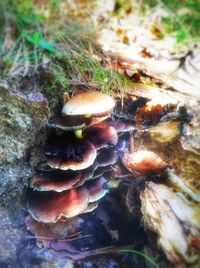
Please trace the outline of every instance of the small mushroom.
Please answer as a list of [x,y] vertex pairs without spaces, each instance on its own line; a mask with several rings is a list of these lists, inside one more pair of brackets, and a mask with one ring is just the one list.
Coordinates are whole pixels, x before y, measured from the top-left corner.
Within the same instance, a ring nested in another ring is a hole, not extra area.
[[111,167],[110,166],[106,166],[104,167],[98,167],[95,171],[92,178],[91,179],[93,180],[98,178],[102,176],[106,173],[107,173],[111,171]]
[[168,164],[158,155],[152,151],[144,149],[136,150],[134,148],[134,141],[132,132],[130,132],[130,153],[127,149],[121,158],[123,165],[132,173],[138,175],[147,175],[159,173],[163,172],[168,166]]
[[97,157],[97,162],[98,160],[99,167],[103,167],[112,165],[116,163],[118,159],[118,155],[115,149],[111,148],[104,148],[100,150],[99,149],[99,153]]
[[78,187],[82,185],[87,181],[91,179],[93,179],[94,174],[97,169],[99,166],[98,161],[97,163],[96,159],[92,166],[88,167],[87,169],[81,170],[81,178],[74,186],[74,187]]
[[115,106],[115,102],[113,98],[107,95],[100,92],[95,91],[91,92],[86,92],[80,93],[74,96],[67,102],[65,104],[62,110],[63,115],[72,116],[82,115],[86,118],[93,117],[98,119],[103,118],[105,119],[105,117],[110,115],[110,113],[114,107]]
[[116,130],[112,126],[106,127],[108,126],[95,125],[85,129],[83,132],[83,136],[88,140],[93,143],[97,150],[103,148],[104,148],[110,145],[116,145],[118,141],[118,136]]
[[75,134],[78,138],[82,139],[82,129],[88,126],[99,123],[109,117],[115,105],[115,101],[112,97],[97,91],[91,92],[83,92],[78,94],[74,96],[65,103],[63,107],[61,117],[55,118],[50,119],[48,124],[50,127],[59,128],[67,131],[71,131],[75,130]]
[[62,146],[64,147],[57,150],[57,155],[53,156],[48,156],[47,163],[51,168],[59,169],[64,170],[80,170],[85,169],[92,165],[96,159],[97,153],[95,146],[90,142],[86,140],[77,140],[73,142],[72,141],[67,143]]
[[95,202],[102,198],[107,192],[108,194],[108,187],[106,183],[106,181],[104,177],[99,177],[101,178],[87,182],[87,189],[89,190],[90,196],[90,202]]
[[163,172],[167,167],[168,165],[165,161],[164,162],[160,156],[153,152],[148,150],[140,150],[133,153],[125,152],[122,158],[122,162],[123,164],[130,172],[135,173],[141,175],[146,175],[159,173]]
[[116,130],[117,133],[120,133],[127,132],[135,130],[135,126],[132,122],[125,120],[127,121],[123,120],[123,121],[119,119],[114,120],[110,119],[106,119],[108,120],[103,121],[98,124],[98,126],[107,128],[111,126],[112,127]]
[[34,190],[43,191],[52,191],[61,192],[70,189],[76,185],[81,179],[83,174],[79,171],[72,171],[52,170],[54,171],[40,173],[33,177],[30,182],[30,187],[34,189]]
[[66,131],[70,131],[77,130],[84,128],[86,126],[86,122],[80,117],[66,116],[61,116],[59,117],[51,118],[48,123],[48,125],[49,127],[62,129]]
[[35,191],[30,191],[28,197],[27,208],[32,217],[36,220],[40,222],[49,223],[57,222],[60,218],[70,218],[80,214],[84,212],[87,208],[90,202],[96,202],[105,195],[108,191],[105,186],[106,182],[104,178],[99,178],[99,179],[89,182],[85,185],[77,188],[64,191],[60,193],[52,191],[45,192]]

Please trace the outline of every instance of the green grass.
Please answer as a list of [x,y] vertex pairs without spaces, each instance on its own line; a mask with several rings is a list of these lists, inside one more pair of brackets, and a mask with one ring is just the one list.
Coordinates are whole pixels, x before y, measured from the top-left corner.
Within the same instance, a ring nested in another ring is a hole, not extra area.
[[189,45],[199,43],[200,39],[200,0],[148,0],[136,1],[116,0],[114,16],[115,15],[119,17],[124,17],[128,14],[132,12],[138,13],[144,16],[150,13],[154,8],[159,6],[162,7],[169,12],[169,15],[162,18],[161,25],[155,25],[155,27],[159,27],[160,33],[158,38],[162,38],[168,35],[172,36],[176,39],[178,48],[182,45]]
[[[0,74],[1,78],[13,78],[23,77],[29,74],[37,73],[39,69],[46,61],[50,61],[50,67],[49,76],[45,82],[43,78],[41,87],[43,91],[56,106],[56,96],[60,96],[65,90],[71,91],[71,81],[75,80],[83,83],[88,84],[87,88],[92,88],[92,86],[97,84],[101,91],[111,94],[115,92],[119,93],[121,88],[130,84],[130,81],[118,73],[108,68],[106,60],[95,43],[97,36],[98,30],[89,23],[88,14],[84,17],[84,11],[81,9],[77,11],[82,14],[62,14],[65,9],[70,10],[70,6],[60,6],[67,3],[63,0],[49,0],[45,1],[23,0],[14,1],[10,0],[0,0],[0,8],[1,12],[0,21]],[[140,1],[140,7],[137,1],[131,1],[117,0],[115,7],[115,16],[123,16],[131,12],[138,12],[138,8],[144,14],[160,3],[168,10],[170,15],[162,19],[161,32],[161,37],[168,35],[174,36],[177,40],[178,45],[185,45],[198,42],[200,38],[200,20],[199,16],[200,6],[200,2],[194,0],[170,1],[146,0]]]
[[145,259],[151,266],[151,267],[156,268],[160,268],[158,264],[155,263],[155,261],[144,253],[140,251],[132,249],[123,249],[118,252],[123,253],[131,253],[139,256]]
[[2,15],[0,19],[0,46],[1,44],[0,53],[1,60],[0,69],[0,76],[3,78],[15,77],[13,78],[23,77],[31,73],[37,73],[39,67],[44,65],[44,62],[48,61],[50,66],[49,74],[46,80],[41,78],[41,86],[42,90],[47,96],[50,101],[50,107],[56,106],[64,91],[68,90],[71,94],[71,81],[78,81],[86,85],[90,85],[97,84],[100,90],[107,93],[117,92],[122,86],[129,81],[115,71],[110,70],[106,67],[107,63],[96,44],[96,33],[99,29],[94,29],[92,25],[86,20],[81,20],[78,14],[75,18],[73,15],[63,15],[64,8],[59,7],[66,1],[60,0],[50,0],[42,2],[42,6],[39,6],[37,1],[29,0],[21,0],[17,1],[5,0],[0,0],[0,8],[2,11]]
[[156,0],[143,0],[143,4],[142,7],[144,12],[159,5],[163,7],[169,12],[168,16],[162,18],[162,22],[161,29],[163,36],[170,35],[176,38],[178,46],[179,45],[183,44],[188,45],[191,43],[198,43],[200,40],[200,0],[161,0],[163,1]]

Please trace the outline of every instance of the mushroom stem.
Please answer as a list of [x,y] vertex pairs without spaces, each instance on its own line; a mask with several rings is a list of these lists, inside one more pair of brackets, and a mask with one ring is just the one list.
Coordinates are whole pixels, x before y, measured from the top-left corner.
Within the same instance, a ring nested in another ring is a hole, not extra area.
[[63,104],[64,104],[69,100],[69,96],[68,92],[64,92],[63,95]]
[[134,142],[133,135],[132,131],[128,132],[130,133],[130,154],[134,153]]
[[75,137],[79,139],[83,139],[83,133],[82,129],[78,130],[75,130],[74,133]]

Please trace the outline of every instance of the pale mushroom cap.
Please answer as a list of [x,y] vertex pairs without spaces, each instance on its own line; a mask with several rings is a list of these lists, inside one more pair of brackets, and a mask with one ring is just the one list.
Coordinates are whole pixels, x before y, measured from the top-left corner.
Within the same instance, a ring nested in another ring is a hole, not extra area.
[[134,172],[134,171],[145,175],[151,173],[157,173],[165,171],[163,170],[169,165],[163,160],[162,160],[160,156],[155,153],[151,151],[145,150],[141,150],[131,154],[127,152],[125,152],[122,158],[122,161],[125,167],[132,172]]
[[87,115],[94,114],[103,113],[112,110],[115,105],[115,102],[113,98],[100,92],[95,91],[93,92],[88,92],[80,93],[71,98],[63,107],[62,112],[63,114],[72,115],[82,115],[89,114]]

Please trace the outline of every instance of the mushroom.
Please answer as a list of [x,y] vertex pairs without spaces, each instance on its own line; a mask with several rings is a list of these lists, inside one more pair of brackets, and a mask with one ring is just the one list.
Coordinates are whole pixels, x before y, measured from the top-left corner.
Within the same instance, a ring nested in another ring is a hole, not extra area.
[[66,170],[80,170],[85,169],[92,165],[96,159],[97,153],[95,146],[90,142],[86,140],[74,140],[68,141],[66,138],[66,141],[62,142],[59,140],[55,142],[48,147],[48,150],[46,150],[46,155],[48,155],[47,164],[52,168]]
[[49,172],[43,172],[38,174],[31,179],[30,183],[30,187],[34,189],[34,190],[43,191],[53,191],[60,192],[73,188],[82,178],[82,173],[79,171],[71,171],[53,170]]
[[135,173],[139,175],[146,175],[160,173],[162,172],[167,168],[168,164],[157,154],[152,151],[144,149],[142,149],[135,151],[134,148],[134,143],[132,134],[131,132],[130,141],[130,152],[126,150],[123,155],[121,159],[123,164],[131,173]]
[[95,202],[102,198],[108,191],[108,187],[106,183],[106,181],[104,177],[101,177],[95,180],[89,181],[87,183],[87,189],[89,190],[90,198],[90,202]]
[[106,119],[106,120],[99,123],[98,122],[98,126],[102,127],[103,128],[107,128],[111,126],[112,127],[115,129],[117,133],[120,133],[127,132],[135,130],[135,126],[132,122],[125,120],[127,121],[123,120],[123,121],[119,119],[114,120],[110,119]]
[[93,179],[94,174],[97,169],[99,166],[98,161],[97,163],[96,159],[92,166],[88,167],[87,169],[81,170],[81,178],[74,186],[74,187],[78,187],[82,185],[87,181],[91,179]]
[[64,191],[60,193],[52,191],[45,192],[35,191],[30,191],[28,197],[27,208],[32,217],[39,222],[50,223],[56,222],[63,217],[66,218],[70,218],[80,214],[84,212],[87,208],[90,202],[96,202],[105,195],[108,191],[105,186],[106,182],[104,178],[99,178],[99,179],[89,182],[85,185],[77,188]]
[[115,102],[113,98],[107,95],[96,91],[91,92],[83,92],[78,94],[74,96],[65,103],[63,107],[61,117],[55,118],[50,119],[48,124],[50,127],[59,128],[68,131],[75,131],[77,137],[81,137],[81,130],[87,126],[95,124],[100,122],[104,120],[109,117],[112,110],[115,105]]
[[72,131],[81,129],[85,127],[87,122],[87,118],[84,122],[83,119],[80,117],[70,117],[63,116],[59,117],[51,118],[48,123],[48,125],[49,127],[62,129],[66,131]]
[[97,150],[103,148],[104,148],[110,145],[116,145],[118,141],[118,136],[116,131],[114,127],[110,126],[108,127],[104,125],[100,125],[99,124],[95,125],[85,129],[83,132],[83,136],[88,140],[93,143]]
[[104,148],[100,150],[99,151],[99,155],[98,153],[97,159],[99,166],[99,167],[103,167],[112,165],[116,163],[118,159],[118,155],[115,149],[113,148]]
[[62,114],[66,116],[80,116],[84,119],[85,118],[92,118],[90,124],[99,122],[103,120],[110,115],[111,112],[115,105],[115,102],[112,97],[111,97],[100,92],[94,91],[92,92],[86,92],[80,93],[72,97],[69,101],[65,103],[62,110]]
[[154,174],[163,172],[167,167],[168,166],[166,162],[162,160],[162,158],[158,155],[152,151],[146,150],[139,150],[135,152],[130,154],[129,152],[125,152],[122,158],[122,162],[125,167],[131,172],[134,173],[134,172],[139,174],[142,175]]

